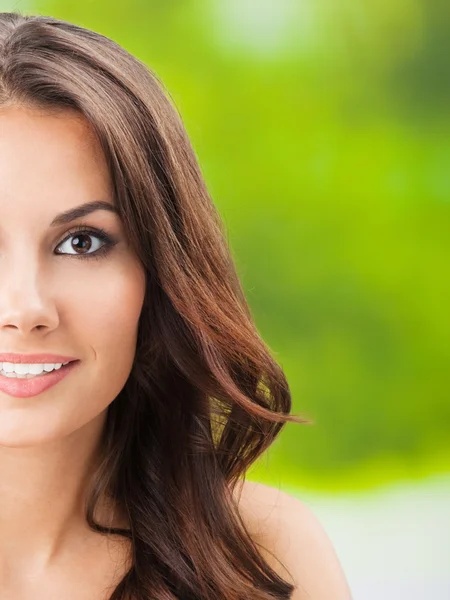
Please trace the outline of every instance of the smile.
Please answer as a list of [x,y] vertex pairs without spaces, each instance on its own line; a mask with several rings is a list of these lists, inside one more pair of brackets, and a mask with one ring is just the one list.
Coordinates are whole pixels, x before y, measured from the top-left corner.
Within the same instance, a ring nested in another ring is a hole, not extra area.
[[55,370],[59,370],[63,366],[67,365],[69,361],[64,363],[45,363],[41,364],[33,363],[29,364],[4,362],[0,364],[0,375],[11,378],[31,378],[44,375]]
[[80,363],[79,359],[64,363],[10,363],[6,362],[0,363],[1,368],[0,373],[0,392],[6,393],[7,395],[19,398],[26,398],[39,395],[61,381]]

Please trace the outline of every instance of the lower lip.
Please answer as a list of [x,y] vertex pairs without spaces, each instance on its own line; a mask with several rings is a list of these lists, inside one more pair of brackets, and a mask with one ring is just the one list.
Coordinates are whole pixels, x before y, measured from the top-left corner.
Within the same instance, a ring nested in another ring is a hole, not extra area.
[[45,391],[56,384],[67,376],[79,362],[78,360],[71,362],[57,370],[54,370],[44,375],[39,375],[32,378],[9,378],[0,374],[0,391],[14,397],[23,398],[35,396]]

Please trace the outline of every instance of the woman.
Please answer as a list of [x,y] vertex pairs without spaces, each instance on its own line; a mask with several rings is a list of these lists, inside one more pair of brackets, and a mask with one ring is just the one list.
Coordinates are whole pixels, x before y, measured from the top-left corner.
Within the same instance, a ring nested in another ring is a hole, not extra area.
[[347,599],[351,596],[334,550],[319,523],[301,502],[268,486],[243,483],[246,469],[274,440],[286,421],[307,422],[289,413],[292,401],[284,374],[257,333],[230,255],[220,219],[211,200],[179,116],[148,69],[114,42],[94,32],[49,17],[0,14],[0,363],[0,597],[11,599],[136,600]]

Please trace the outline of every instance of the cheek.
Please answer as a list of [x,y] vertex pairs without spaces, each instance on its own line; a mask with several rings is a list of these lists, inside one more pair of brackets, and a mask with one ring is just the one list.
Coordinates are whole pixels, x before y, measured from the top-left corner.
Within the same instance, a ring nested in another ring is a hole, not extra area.
[[86,342],[92,346],[99,360],[103,361],[125,353],[134,352],[137,330],[137,326],[144,298],[145,288],[145,279],[141,268],[137,265],[129,265],[119,269],[100,270],[87,280],[84,285],[83,301],[74,305],[73,314],[74,323],[81,327],[86,333]]
[[131,369],[135,353],[138,324],[145,293],[145,277],[141,266],[130,262],[120,268],[103,268],[93,269],[89,276],[78,279],[78,298],[75,303],[73,296],[64,301],[67,330],[72,332],[81,353],[80,357],[84,362],[86,381],[98,398],[103,397],[103,402],[112,400],[124,385]]

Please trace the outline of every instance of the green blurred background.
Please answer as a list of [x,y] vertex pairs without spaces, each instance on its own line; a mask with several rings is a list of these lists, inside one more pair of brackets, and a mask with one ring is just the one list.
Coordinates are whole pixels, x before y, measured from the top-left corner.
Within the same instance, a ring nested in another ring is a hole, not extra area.
[[450,206],[450,6],[447,0],[331,0],[39,0],[0,3],[1,9],[46,14],[74,22],[110,36],[149,65],[164,84],[181,113],[210,190],[228,228],[230,244],[259,330],[289,378],[295,412],[308,415],[315,425],[287,425],[279,439],[251,471],[250,478],[332,496],[378,489],[392,482],[423,481],[433,474],[450,474],[449,312]]

